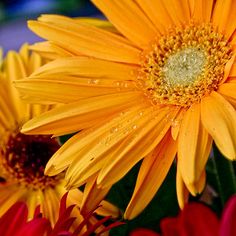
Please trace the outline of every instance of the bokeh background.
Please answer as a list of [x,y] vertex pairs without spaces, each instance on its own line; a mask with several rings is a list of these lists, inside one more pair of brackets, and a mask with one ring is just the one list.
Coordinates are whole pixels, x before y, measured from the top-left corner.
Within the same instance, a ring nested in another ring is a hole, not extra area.
[[18,50],[20,47],[20,45],[26,42],[31,43],[42,40],[32,33],[27,27],[27,20],[32,19],[36,19],[39,15],[44,14],[50,13],[57,14],[61,14],[74,17],[81,16],[99,16],[99,11],[93,6],[89,0],[0,0],[0,47],[2,47],[5,53],[11,49]]

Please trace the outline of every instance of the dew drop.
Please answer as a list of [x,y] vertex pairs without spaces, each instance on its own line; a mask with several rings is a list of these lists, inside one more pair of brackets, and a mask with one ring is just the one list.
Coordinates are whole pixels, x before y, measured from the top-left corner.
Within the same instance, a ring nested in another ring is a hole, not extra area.
[[141,110],[139,113],[139,116],[142,116],[143,114],[143,112]]
[[117,81],[113,83],[115,84],[114,85],[118,87],[120,87],[120,83],[121,82]]
[[114,133],[118,131],[118,128],[116,127],[112,127],[110,130],[111,133]]
[[128,82],[124,83],[124,87],[127,88],[128,87],[128,83],[126,83]]
[[97,79],[91,79],[87,82],[90,84],[98,84],[99,82],[99,80]]
[[104,145],[105,143],[105,146],[109,146],[111,142],[111,137],[108,137],[105,141]]
[[171,124],[172,127],[174,128],[178,126],[179,126],[180,122],[179,120],[173,120],[173,122]]

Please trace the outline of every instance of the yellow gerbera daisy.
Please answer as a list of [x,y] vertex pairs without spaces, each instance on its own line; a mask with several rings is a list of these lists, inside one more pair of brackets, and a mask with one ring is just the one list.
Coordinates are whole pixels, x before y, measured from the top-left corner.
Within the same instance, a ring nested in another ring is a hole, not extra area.
[[42,99],[46,103],[58,102],[64,105],[28,122],[23,128],[23,132],[33,134],[52,134],[59,135],[84,130],[75,135],[62,146],[47,164],[46,174],[55,175],[66,169],[67,188],[73,188],[79,186],[88,180],[91,176],[95,176],[97,184],[101,188],[110,186],[120,179],[138,162],[143,159],[132,198],[125,212],[125,218],[132,218],[141,212],[153,197],[163,181],[177,153],[177,194],[181,208],[187,199],[188,190],[194,195],[201,192],[205,183],[205,167],[213,140],[224,155],[231,160],[236,159],[236,112],[234,107],[236,103],[236,68],[234,64],[235,59],[236,25],[236,2],[232,0],[152,0],[93,0],[118,31],[99,28],[86,22],[54,15],[44,15],[36,21],[29,21],[29,27],[40,36],[48,40],[51,48],[61,49],[65,56],[42,67],[33,74],[33,79],[16,82],[17,86],[29,100]]
[[[0,184],[0,216],[4,214],[9,207],[18,201],[26,201],[29,211],[29,218],[33,217],[36,206],[40,205],[43,215],[49,219],[53,225],[58,217],[60,199],[66,192],[64,180],[64,173],[54,177],[45,176],[43,171],[48,160],[59,147],[57,140],[45,135],[41,136],[37,135],[30,136],[19,133],[23,123],[32,118],[51,108],[49,105],[28,105],[20,100],[18,92],[12,85],[12,80],[16,80],[21,79],[27,76],[42,65],[42,58],[34,52],[31,55],[26,44],[21,49],[19,53],[13,51],[9,52],[0,67],[0,107],[1,111],[0,116],[0,175],[1,179]],[[83,194],[79,190],[75,189],[70,192],[67,200],[69,204],[78,204],[79,206],[88,204],[83,199]],[[99,209],[101,214],[114,216],[119,213],[117,209],[107,202],[102,202],[103,208]],[[95,208],[101,199],[98,195],[97,202],[94,200],[90,207]],[[82,220],[78,208],[75,213],[77,218]],[[86,189],[92,189],[91,185],[86,187],[85,198],[87,194],[92,194]]]

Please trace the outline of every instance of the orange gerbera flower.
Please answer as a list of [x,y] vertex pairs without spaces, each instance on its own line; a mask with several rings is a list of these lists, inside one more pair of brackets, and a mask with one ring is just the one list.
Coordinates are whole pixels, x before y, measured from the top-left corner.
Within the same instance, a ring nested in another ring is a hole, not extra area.
[[40,99],[48,103],[64,103],[64,105],[28,122],[23,128],[23,132],[33,134],[50,134],[59,135],[84,130],[75,135],[62,146],[49,162],[46,169],[47,174],[54,175],[66,169],[67,188],[74,188],[86,182],[92,175],[96,179],[97,185],[102,188],[111,186],[120,179],[138,162],[144,158],[139,173],[134,193],[125,213],[125,218],[133,218],[142,211],[153,197],[163,181],[177,153],[177,193],[180,206],[183,207],[189,190],[193,196],[202,191],[205,183],[205,167],[213,140],[224,155],[231,160],[236,159],[236,112],[234,107],[236,103],[236,68],[234,64],[235,59],[236,25],[236,2],[231,0],[204,1],[200,0],[155,0],[151,1],[137,0],[93,0],[117,30],[100,28],[86,22],[61,16],[45,15],[34,21],[29,21],[29,27],[40,36],[50,41],[50,48],[60,52],[63,57],[40,68],[28,79],[17,82],[17,87],[30,100]]

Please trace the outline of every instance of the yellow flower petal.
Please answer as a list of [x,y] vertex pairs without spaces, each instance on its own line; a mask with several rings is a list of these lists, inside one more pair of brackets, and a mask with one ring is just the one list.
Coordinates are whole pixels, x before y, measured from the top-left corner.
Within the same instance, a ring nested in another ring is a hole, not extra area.
[[60,197],[56,194],[55,193],[54,189],[48,188],[47,187],[43,193],[43,198],[42,211],[44,212],[44,216],[49,219],[53,226],[56,222],[58,218],[59,213],[58,209],[59,207]]
[[176,140],[177,140],[177,139],[179,132],[182,120],[183,120],[183,117],[185,113],[186,109],[183,108],[181,109],[180,110],[176,117],[171,124],[171,134],[173,139]]
[[[73,161],[67,171],[66,176],[67,181],[71,184],[77,185],[84,181],[99,170],[106,166],[106,162],[110,159],[115,158],[112,156],[116,156],[117,149],[119,149],[122,144],[128,140],[131,141],[132,137],[136,136],[140,129],[146,122],[150,120],[150,110],[142,107],[142,110],[139,107],[139,111],[132,111],[132,113],[128,113],[123,117],[122,121],[117,122],[116,126],[105,126],[110,129],[108,129],[103,136],[99,137],[100,143],[89,143],[88,150],[82,149],[86,152],[77,156],[81,158],[78,161],[78,158]],[[143,113],[142,118],[141,118],[136,114],[142,111]],[[114,125],[114,121],[111,121],[113,124]]]
[[[145,109],[146,105],[141,103],[140,104],[123,111],[108,120],[98,123],[95,127],[88,130],[82,131],[71,138],[59,149],[49,161],[46,167],[46,173],[52,175],[56,174],[58,169],[65,169],[73,160],[73,165],[70,166],[70,170],[67,171],[66,176],[67,180],[73,176],[73,181],[80,185],[81,181],[83,180],[80,176],[80,171],[86,167],[85,165],[89,165],[92,164],[92,168],[88,177],[92,175],[97,172],[98,164],[96,164],[98,158],[104,154],[109,150],[113,149],[113,145],[116,145],[121,140],[134,130],[133,129],[129,129],[128,132],[124,132],[134,124],[132,122],[136,122],[138,118],[137,114],[141,112]],[[106,141],[110,141],[110,145],[106,145]],[[86,174],[89,174],[89,170],[87,170]],[[100,142],[96,141],[100,139]],[[70,186],[72,183],[70,180]],[[83,179],[85,176],[84,172]],[[91,164],[91,159],[93,161]]]
[[196,182],[195,187],[197,191],[196,192],[200,194],[203,190],[205,188],[206,182],[206,174],[205,170],[204,170],[201,175],[198,181]]
[[103,29],[107,31],[109,31],[113,33],[120,34],[120,33],[109,21],[95,18],[81,17],[77,18],[74,18],[76,21],[84,23],[95,26],[99,28]]
[[[61,106],[45,113],[40,116],[33,119],[29,121],[23,126],[22,131],[23,133],[34,134],[38,133],[45,134],[51,134],[60,135],[72,133],[77,131],[83,129],[90,127],[98,123],[101,118],[105,119],[112,115],[116,114],[127,108],[131,106],[138,100],[142,98],[139,92],[129,92],[125,93],[117,93],[108,95],[93,97],[82,99],[77,102],[72,103]],[[65,122],[69,124],[64,127]]]
[[9,79],[8,91],[11,95],[10,100],[12,99],[13,104],[15,104],[14,107],[14,113],[13,113],[17,120],[21,121],[25,112],[26,106],[27,105],[23,104],[19,97],[19,93],[11,84],[13,80],[16,80],[21,79],[27,76],[25,67],[21,58],[20,55],[12,51],[11,51],[7,54],[6,61],[6,76],[11,79]]
[[177,146],[175,141],[171,137],[170,132],[168,132],[161,142],[158,145],[154,151],[144,158],[143,162],[140,168],[135,188],[131,199],[126,209],[124,216],[127,219],[132,219],[138,215],[148,204],[154,196],[158,190],[165,178],[170,168],[175,156],[177,150]]
[[236,141],[235,137],[236,133],[236,112],[232,105],[228,102],[219,94],[213,91],[210,96],[208,96],[202,100],[201,104],[201,108],[202,122],[205,128],[209,133],[211,135],[217,146],[223,154],[223,155],[232,160],[236,160]]
[[149,19],[137,5],[132,1],[121,0],[117,1],[111,0],[93,0],[92,2],[99,8],[100,8],[114,26],[128,38],[132,42],[138,46],[142,48],[146,46],[150,41],[154,39],[156,34],[155,29]]
[[188,23],[190,19],[190,12],[188,0],[177,1],[169,0],[160,0],[163,4],[169,15],[172,19],[174,23],[174,25],[179,26],[180,26],[184,23]]
[[236,81],[230,81],[230,82],[222,84],[219,88],[217,92],[224,96],[228,101],[234,105],[236,105],[236,95],[235,91],[236,87]]
[[189,196],[189,192],[183,180],[180,169],[179,165],[177,163],[177,167],[176,182],[176,190],[178,203],[181,209],[183,209],[185,205],[188,201]]
[[110,185],[114,183],[120,179],[140,160],[152,151],[156,146],[163,138],[170,127],[170,121],[165,119],[167,115],[174,118],[176,116],[176,112],[170,113],[169,109],[158,110],[158,114],[153,112],[152,116],[150,116],[150,120],[145,122],[143,125],[137,126],[137,131],[132,135],[125,140],[117,149],[115,154],[109,158],[100,172],[97,181],[99,185],[104,186]]
[[186,112],[183,119],[179,133],[178,142],[178,164],[180,168],[181,175],[184,181],[187,186],[195,183],[200,177],[207,162],[211,147],[212,140],[208,133],[202,125],[200,117],[201,117],[201,111],[200,104],[195,104],[190,107]]
[[235,55],[236,57],[235,53],[227,63],[226,62],[224,73],[224,77],[220,83],[219,85],[223,84],[228,78],[232,70],[233,64],[235,61]]
[[229,75],[231,77],[236,77],[236,65],[235,61],[232,65]]
[[81,77],[100,78],[110,78],[120,80],[134,80],[133,76],[132,71],[136,70],[138,67],[133,65],[125,64],[118,63],[110,61],[106,61],[93,58],[83,57],[71,57],[69,58],[60,58],[49,63],[43,66],[33,73],[32,76],[36,76],[41,77],[39,76],[60,75],[77,75]]
[[[11,206],[18,201],[24,200],[27,193],[25,188],[25,190],[21,188],[16,188],[16,184],[14,187],[12,184],[12,186],[8,188],[8,193],[10,193],[8,197],[9,198],[5,198],[0,207],[0,213],[1,215],[5,213],[9,208],[9,206]],[[0,193],[3,194],[3,193],[4,192]]]
[[224,32],[227,38],[228,39],[234,32],[236,28],[236,2],[233,0],[218,0],[217,2],[216,0],[215,7],[213,13],[213,20],[212,18],[213,23],[218,29],[220,32]]
[[[111,187],[100,189],[96,184],[96,176],[92,176],[85,186],[83,198],[81,205],[81,213],[85,215],[93,211],[99,206],[101,202],[105,197],[109,191]],[[117,216],[119,214],[118,210],[117,212]]]
[[[57,51],[56,51],[52,44],[46,41],[47,42],[38,42],[34,44],[29,47],[30,49],[36,52],[43,57],[48,59],[51,60],[58,58]],[[61,55],[59,52],[58,54],[61,56],[67,56],[72,54],[69,53],[64,53]]]
[[146,15],[148,15],[153,24],[157,29],[158,30],[158,34],[166,32],[167,28],[168,28],[175,24],[174,23],[171,18],[171,17],[168,13],[163,2],[164,1],[152,1],[151,5],[149,1],[137,0],[136,1],[140,6],[142,8]]
[[4,129],[8,129],[13,126],[14,126],[15,122],[13,115],[12,117],[12,112],[14,115],[14,107],[9,99],[6,98],[8,98],[6,92],[5,88],[4,87],[0,85],[0,118],[0,122],[1,126],[4,126]]
[[193,0],[189,2],[191,2],[192,12],[192,18],[198,22],[210,22],[211,18],[212,8],[213,8],[214,0],[207,0],[209,1],[201,0]]
[[83,98],[92,97],[90,96],[97,97],[103,95],[114,94],[122,90],[123,92],[136,90],[135,83],[128,81],[123,82],[119,81],[114,81],[107,79],[98,79],[84,78],[78,79],[72,76],[68,77],[64,76],[63,80],[56,76],[51,78],[49,77],[45,79],[32,78],[18,81],[14,82],[19,91],[23,94],[21,98],[31,103],[40,103],[42,98],[44,104],[65,103],[75,102]]
[[[100,95],[114,93],[136,89],[135,83],[131,81],[133,78],[132,72],[137,68],[131,65],[127,65],[95,59],[83,57],[73,57],[71,58],[67,58],[59,59],[45,65],[32,74],[30,78],[17,81],[15,81],[15,85],[22,94],[22,98],[31,103],[39,103],[43,99],[44,103],[48,104],[57,102],[64,103],[72,102],[83,97],[98,96]],[[60,77],[64,76],[63,79]]]
[[[138,64],[139,62],[139,50],[124,42],[122,37],[104,30],[91,26],[85,25],[81,23],[72,20],[71,19],[69,23],[65,22],[61,28],[51,23],[42,22],[42,18],[41,21],[28,21],[29,28],[42,37],[52,41],[59,45],[60,45],[65,47],[68,43],[70,46],[70,50],[72,50],[79,55],[84,54],[86,55],[108,60]],[[68,24],[73,25],[73,30],[67,28]]]

